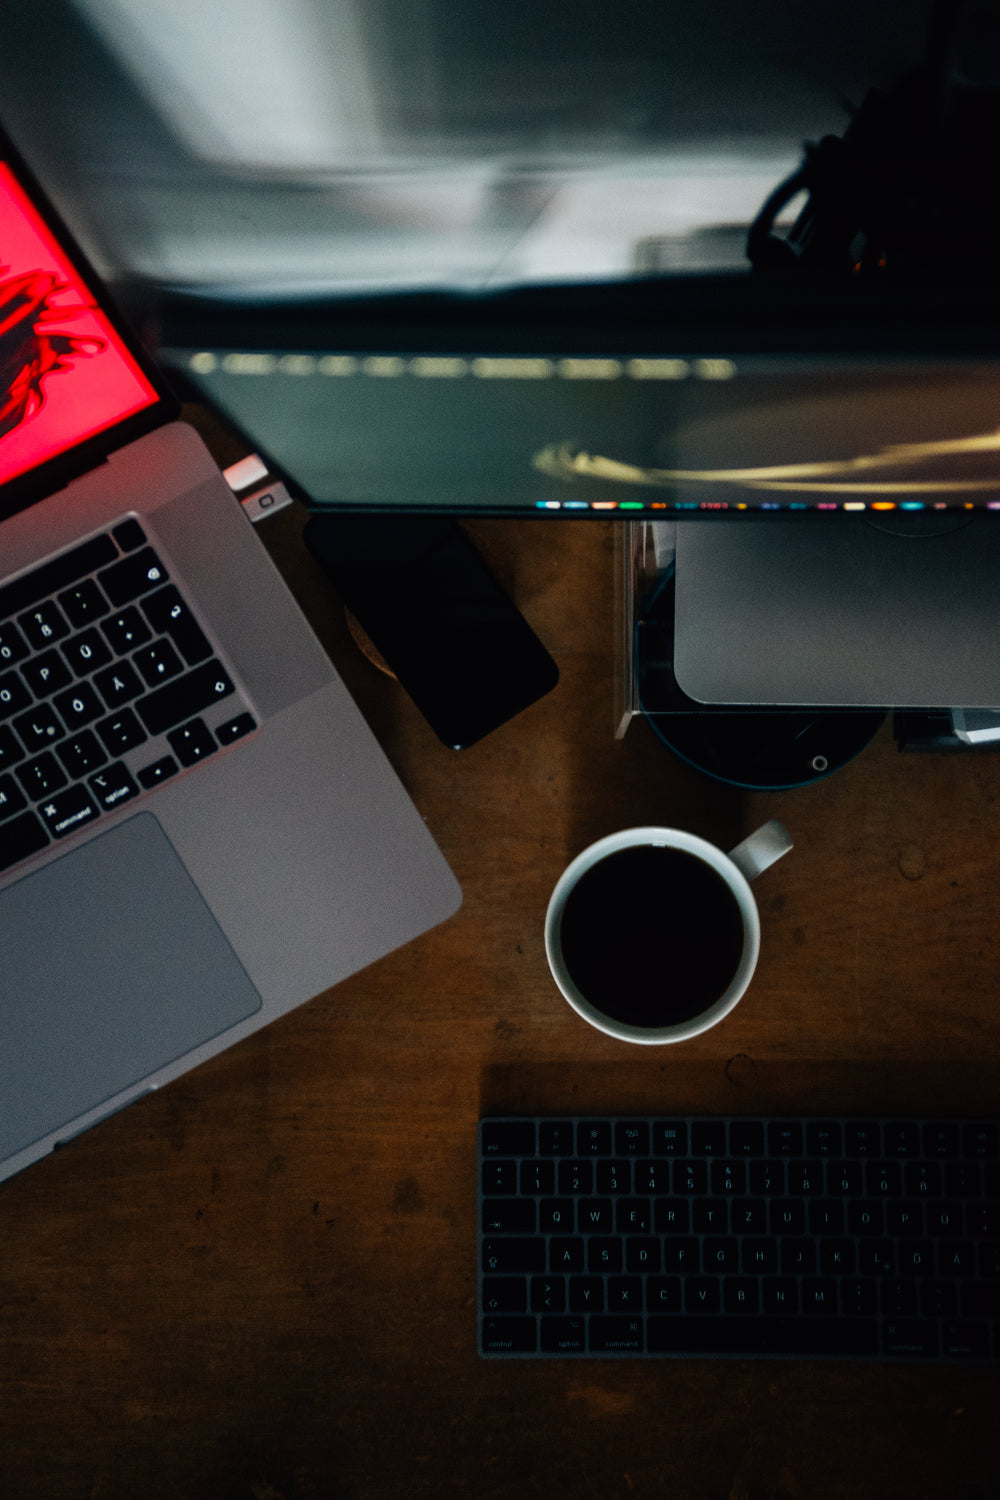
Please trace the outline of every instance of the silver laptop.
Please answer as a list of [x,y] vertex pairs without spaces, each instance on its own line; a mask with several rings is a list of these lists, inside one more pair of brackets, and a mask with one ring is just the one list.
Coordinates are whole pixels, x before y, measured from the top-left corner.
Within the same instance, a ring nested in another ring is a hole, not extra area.
[[165,1083],[451,915],[461,891],[410,800],[207,451],[101,295],[100,287],[12,147],[0,136],[0,1178],[17,1171],[133,1099]]

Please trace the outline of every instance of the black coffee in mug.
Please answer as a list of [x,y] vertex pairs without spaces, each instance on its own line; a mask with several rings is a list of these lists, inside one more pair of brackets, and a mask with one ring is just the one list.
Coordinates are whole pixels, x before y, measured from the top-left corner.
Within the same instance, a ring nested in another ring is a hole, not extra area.
[[607,855],[584,873],[566,898],[559,930],[559,941],[566,969],[578,991],[588,1002],[611,1019],[630,1026],[654,1029],[675,1025],[703,1013],[725,994],[738,969],[744,948],[744,922],[738,901],[723,876],[698,856],[673,846],[635,845]]

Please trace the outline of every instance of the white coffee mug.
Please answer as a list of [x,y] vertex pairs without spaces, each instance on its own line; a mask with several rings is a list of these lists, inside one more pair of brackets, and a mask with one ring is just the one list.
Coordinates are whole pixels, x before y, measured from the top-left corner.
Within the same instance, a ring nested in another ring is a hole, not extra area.
[[793,847],[785,826],[771,819],[727,855],[705,839],[673,828],[639,827],[612,834],[589,846],[567,867],[554,888],[545,917],[545,946],[551,972],[566,1001],[589,1023],[614,1038],[642,1044],[665,1044],[690,1038],[714,1026],[735,1008],[751,981],[759,956],[761,922],[749,882]]

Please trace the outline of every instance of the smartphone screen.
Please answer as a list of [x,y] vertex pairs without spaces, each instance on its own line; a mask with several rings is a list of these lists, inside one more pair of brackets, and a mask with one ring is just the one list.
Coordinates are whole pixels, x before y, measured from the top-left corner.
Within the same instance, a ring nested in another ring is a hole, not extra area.
[[558,667],[540,640],[491,573],[474,545],[456,521],[440,517],[323,515],[311,518],[304,531],[305,543],[324,568],[333,585],[436,734],[446,745],[458,749],[471,745],[551,690],[558,681]]

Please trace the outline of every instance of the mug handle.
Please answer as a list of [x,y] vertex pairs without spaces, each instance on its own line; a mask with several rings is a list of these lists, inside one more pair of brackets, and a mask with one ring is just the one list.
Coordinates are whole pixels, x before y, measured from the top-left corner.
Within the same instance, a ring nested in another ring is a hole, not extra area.
[[771,819],[729,852],[729,857],[748,881],[752,880],[793,847],[793,842],[787,830],[781,822]]

